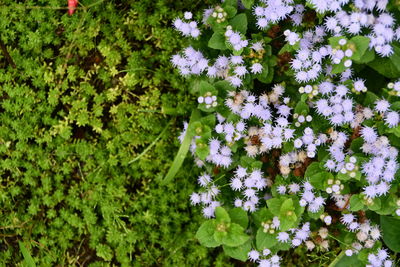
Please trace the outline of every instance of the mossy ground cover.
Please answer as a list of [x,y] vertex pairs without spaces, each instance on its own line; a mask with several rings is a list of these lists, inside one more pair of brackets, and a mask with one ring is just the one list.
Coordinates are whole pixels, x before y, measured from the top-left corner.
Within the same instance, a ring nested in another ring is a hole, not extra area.
[[192,171],[191,164],[185,164],[172,183],[161,187],[158,180],[166,174],[179,144],[177,139],[183,120],[190,112],[193,102],[184,80],[175,74],[169,61],[172,54],[182,46],[182,40],[172,31],[171,20],[185,11],[206,7],[211,1],[108,1],[82,0],[72,17],[67,15],[66,1],[57,0],[43,1],[17,1],[5,0],[0,5],[0,37],[2,50],[0,60],[0,266],[22,266],[24,259],[17,242],[23,242],[37,266],[227,266],[230,262],[218,251],[211,251],[199,244],[194,235],[202,219],[200,213],[189,206],[188,197],[194,186],[189,180]]

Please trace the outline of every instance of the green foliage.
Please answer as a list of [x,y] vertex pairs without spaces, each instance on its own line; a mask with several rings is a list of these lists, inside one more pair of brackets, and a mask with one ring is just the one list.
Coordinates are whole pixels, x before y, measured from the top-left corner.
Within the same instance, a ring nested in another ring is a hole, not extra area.
[[383,239],[386,245],[392,250],[396,252],[400,252],[400,241],[398,237],[398,236],[400,229],[400,220],[396,218],[387,216],[380,216],[380,224],[382,229],[383,235]]
[[221,245],[232,247],[237,247],[242,245],[249,240],[249,236],[244,233],[244,227],[236,223],[232,222],[228,212],[222,207],[216,207],[215,213],[216,219],[208,220],[203,223],[198,230],[196,234],[196,238],[205,246],[210,247],[215,247]]

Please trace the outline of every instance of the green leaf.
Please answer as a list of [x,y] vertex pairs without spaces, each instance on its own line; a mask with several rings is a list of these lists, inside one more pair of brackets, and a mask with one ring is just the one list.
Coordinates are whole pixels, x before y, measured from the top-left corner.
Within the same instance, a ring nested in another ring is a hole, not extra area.
[[380,74],[388,78],[397,78],[400,76],[400,72],[398,68],[393,62],[390,58],[385,58],[377,57],[372,61],[367,64],[367,65],[376,71]]
[[333,73],[331,74],[336,74],[341,73],[347,68],[344,65],[344,60],[343,60],[338,64],[333,64],[333,67],[331,72]]
[[217,91],[214,86],[209,83],[205,81],[200,81],[199,85],[200,95],[203,95],[209,92],[211,92],[213,94],[217,94]]
[[247,28],[247,17],[245,13],[242,13],[235,16],[235,17],[230,20],[230,25],[232,26],[233,30],[238,31],[243,34],[246,34]]
[[351,58],[352,59],[357,60],[361,60],[361,59],[368,48],[370,40],[368,37],[362,36],[356,36],[352,38],[351,37],[350,43],[354,43],[356,48],[355,49]]
[[400,126],[396,126],[398,127],[391,128],[386,132],[390,133],[393,133],[395,136],[400,137]]
[[26,266],[31,267],[36,267],[36,265],[32,257],[22,241],[18,241],[20,250],[24,258],[24,262]]
[[308,178],[316,174],[317,174],[322,171],[320,167],[318,162],[314,162],[312,163],[308,166],[306,171],[304,175],[305,178]]
[[235,223],[231,223],[227,233],[227,235],[222,238],[222,242],[223,244],[228,246],[233,247],[239,246],[245,243],[249,238],[249,236],[244,233],[244,228],[241,226]]
[[294,211],[293,200],[291,199],[286,199],[282,204],[280,208],[280,215],[283,216],[287,216],[287,213],[291,211],[293,212]]
[[279,216],[280,212],[280,209],[283,202],[283,200],[276,198],[272,198],[268,200],[267,199],[267,204],[269,209],[273,215],[278,216]]
[[286,199],[282,204],[281,206],[279,220],[280,218],[280,229],[281,231],[285,231],[293,227],[297,221],[297,217],[294,211],[293,200],[291,199]]
[[254,4],[254,0],[243,0],[241,1],[243,5],[246,9],[251,9],[252,5]]
[[173,179],[180,168],[185,158],[190,146],[192,139],[194,136],[190,133],[189,129],[191,129],[193,123],[199,120],[200,116],[200,111],[196,109],[192,111],[192,112],[190,120],[189,119],[188,129],[182,143],[174,160],[167,174],[164,179],[161,183],[163,184],[167,184],[168,183]]
[[214,236],[216,224],[215,220],[208,220],[203,223],[197,231],[195,236],[203,246],[210,247],[216,247],[218,246],[222,244],[218,242],[214,239]]
[[336,49],[340,48],[339,41],[339,40],[343,39],[347,39],[345,37],[339,36],[334,36],[336,37],[331,37],[328,39],[329,43],[332,47],[333,49],[337,48]]
[[361,146],[363,145],[364,141],[362,137],[357,137],[359,138],[354,139],[351,144],[350,147],[351,150],[355,153],[360,153],[361,151]]
[[370,62],[374,60],[375,58],[375,54],[374,50],[367,50],[362,57],[358,60],[354,60],[355,63],[360,64],[365,64]]
[[205,140],[202,138],[196,140],[196,150],[195,152],[198,157],[202,160],[204,161],[208,155],[209,155],[210,151],[209,147]]
[[397,208],[396,199],[391,194],[386,196],[381,197],[381,207],[380,209],[375,211],[377,213],[381,215],[388,215],[393,213]]
[[323,190],[325,189],[324,183],[329,179],[333,179],[334,178],[332,174],[333,173],[325,172],[327,171],[322,171],[320,172],[315,174],[310,177],[310,182],[314,187],[318,189]]
[[363,104],[365,106],[370,106],[374,104],[379,98],[377,95],[369,91],[367,91],[365,95],[364,101]]
[[216,88],[218,92],[225,92],[223,93],[230,91],[235,91],[235,89],[228,81],[224,80],[220,81],[219,81],[215,83],[214,82],[214,87]]
[[247,212],[246,212],[241,208],[234,208],[230,210],[229,211],[229,215],[233,223],[237,223],[238,224],[244,228],[247,228],[248,224],[248,217]]
[[394,52],[390,57],[390,59],[393,64],[397,69],[399,72],[400,70],[400,47],[396,44],[392,44],[392,49],[393,47]]
[[227,49],[225,42],[226,42],[225,37],[222,33],[216,32],[215,32],[210,39],[208,43],[208,47],[209,47],[214,49],[223,50]]
[[237,12],[237,7],[236,9],[237,3],[237,2],[231,5],[225,2],[224,1],[223,7],[224,11],[228,14],[228,18],[231,18],[235,16]]
[[257,249],[262,251],[264,249],[268,248],[268,249],[273,247],[273,246],[277,244],[278,241],[275,234],[264,233],[264,229],[262,227],[258,229],[256,236],[256,245]]
[[272,220],[273,216],[273,215],[270,210],[265,207],[259,208],[256,212],[252,213],[252,217],[254,222],[257,227],[261,227],[261,223],[267,220]]
[[224,222],[231,222],[231,219],[227,211],[222,207],[216,207],[215,212],[216,219],[217,223]]
[[216,116],[214,114],[210,114],[210,115],[203,117],[200,119],[200,122],[205,125],[211,128],[214,128],[216,120]]
[[[332,265],[332,267],[361,267],[365,266],[358,258],[356,254],[353,255],[349,257],[345,255],[340,258],[338,262],[335,263],[337,264]],[[331,267],[331,264],[330,266]]]
[[362,199],[361,200],[359,195],[353,195],[350,199],[350,205],[349,209],[352,211],[357,211],[363,209],[364,205],[364,203]]
[[223,1],[222,7],[225,8],[227,6],[237,7],[237,1],[235,0],[227,0]]
[[294,111],[296,112],[294,113],[305,115],[309,113],[309,109],[308,105],[304,102],[300,101],[301,102],[298,102],[296,106]]
[[269,68],[269,65],[265,63],[262,63],[263,68],[261,73],[254,75],[260,82],[266,83],[270,83],[272,80],[272,78],[270,76],[270,71],[273,71],[273,68]]
[[380,216],[380,225],[382,230],[383,238],[384,243],[393,251],[398,253],[399,251],[400,253],[400,220],[397,219],[393,217],[387,216]]
[[246,261],[248,257],[248,253],[250,252],[251,248],[251,240],[249,239],[248,241],[241,245],[236,247],[232,247],[224,245],[223,244],[223,249],[225,253],[229,256],[233,258],[244,262]]

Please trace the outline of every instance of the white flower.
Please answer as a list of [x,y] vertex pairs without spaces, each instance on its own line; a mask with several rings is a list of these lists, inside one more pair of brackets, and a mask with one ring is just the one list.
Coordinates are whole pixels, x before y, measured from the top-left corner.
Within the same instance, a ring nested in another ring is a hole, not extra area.
[[347,249],[345,252],[346,256],[350,256],[349,257],[353,255],[353,251],[351,249]]
[[251,73],[256,74],[261,73],[263,69],[263,66],[259,63],[255,63],[250,67]]
[[258,260],[260,256],[259,252],[255,250],[251,250],[248,254],[248,256],[249,260],[254,262]]
[[278,232],[277,239],[278,241],[282,243],[285,243],[289,241],[289,234],[285,232],[280,232],[279,234]]
[[375,103],[375,110],[382,113],[386,112],[389,108],[390,106],[389,102],[387,100],[381,99],[383,100],[377,100]]
[[353,222],[355,218],[353,214],[349,213],[350,214],[344,214],[341,219],[341,221],[343,224],[348,225]]
[[201,198],[199,194],[194,192],[194,193],[191,194],[190,198],[192,205],[196,205],[200,203],[201,202]]
[[376,240],[380,238],[381,236],[380,230],[376,227],[373,227],[370,231],[370,235],[372,239]]
[[243,184],[241,180],[239,179],[241,178],[234,178],[231,180],[231,184],[230,185],[232,189],[236,191],[241,189],[243,186]]

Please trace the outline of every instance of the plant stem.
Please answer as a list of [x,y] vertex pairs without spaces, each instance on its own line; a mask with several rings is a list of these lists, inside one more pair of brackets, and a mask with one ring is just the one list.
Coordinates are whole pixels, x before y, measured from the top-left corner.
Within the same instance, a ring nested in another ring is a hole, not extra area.
[[335,259],[328,267],[334,267],[341,259],[345,254],[345,253],[344,249]]
[[173,120],[171,120],[164,128],[160,134],[155,138],[151,144],[147,147],[136,157],[132,160],[127,163],[130,164],[138,160],[148,152],[148,150],[150,150],[164,134]]

